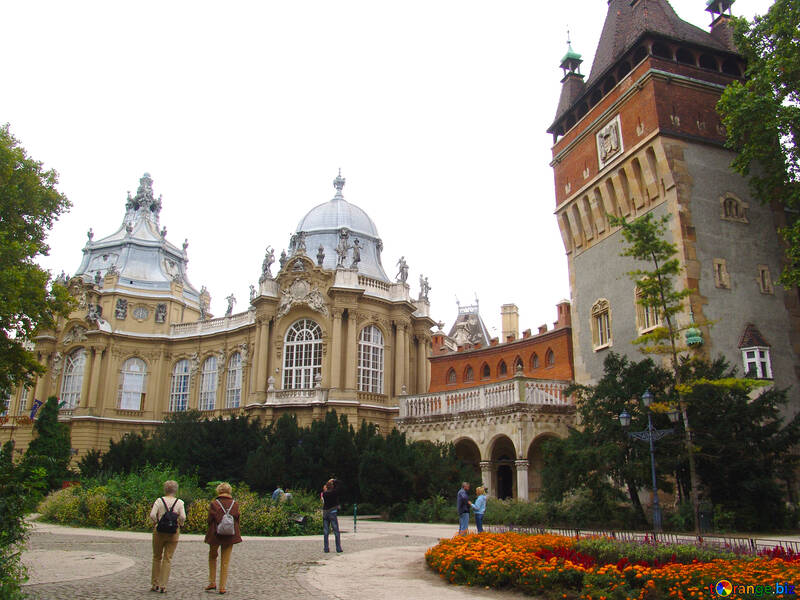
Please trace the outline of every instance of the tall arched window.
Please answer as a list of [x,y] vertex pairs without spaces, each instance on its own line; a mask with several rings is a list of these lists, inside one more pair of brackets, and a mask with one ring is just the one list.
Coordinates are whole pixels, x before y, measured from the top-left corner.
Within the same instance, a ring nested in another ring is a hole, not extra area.
[[464,378],[465,383],[466,382],[470,382],[474,381],[474,372],[472,367],[468,365],[465,371]]
[[287,332],[284,345],[284,362],[283,389],[308,389],[313,387],[315,376],[321,372],[322,360],[322,330],[317,323],[309,319],[303,319],[293,324]]
[[489,379],[490,377],[490,368],[488,364],[484,364],[482,368],[482,379]]
[[550,367],[555,365],[555,361],[554,352],[550,349],[548,349],[545,359],[546,361],[546,366]]
[[359,339],[358,362],[358,383],[360,391],[383,394],[384,347],[384,342],[381,330],[373,324],[361,330]]
[[532,355],[531,361],[531,365],[533,369],[535,369],[539,368],[539,358],[537,352]]
[[20,395],[18,410],[18,415],[26,415],[28,408],[28,400],[30,392],[30,387],[22,387]]
[[235,352],[229,359],[227,375],[226,398],[226,408],[236,408],[240,406],[241,400],[242,376],[242,362],[240,352]]
[[199,410],[214,410],[216,402],[217,385],[218,381],[217,357],[212,355],[204,361],[202,371],[201,386],[199,402]]
[[450,368],[447,374],[447,383],[449,384],[453,384],[457,383],[457,378],[455,370],[452,368]]
[[79,348],[71,353],[66,357],[62,382],[60,399],[65,409],[73,409],[79,405],[83,380],[86,357],[85,349]]
[[120,375],[118,395],[118,408],[125,410],[141,410],[144,403],[146,388],[146,381],[147,377],[146,364],[141,358],[131,357],[124,362],[121,369]]
[[170,390],[169,411],[172,412],[185,411],[188,407],[190,372],[188,359],[182,359],[175,364],[172,375]]
[[505,362],[506,361],[501,361],[498,367],[498,376],[503,376],[507,375],[507,366]]

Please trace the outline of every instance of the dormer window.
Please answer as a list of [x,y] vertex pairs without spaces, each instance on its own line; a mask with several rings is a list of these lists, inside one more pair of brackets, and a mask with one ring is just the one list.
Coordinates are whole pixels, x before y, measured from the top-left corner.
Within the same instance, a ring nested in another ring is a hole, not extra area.
[[745,376],[758,379],[773,379],[772,374],[770,352],[770,347],[752,347],[748,348],[742,348],[742,356]]

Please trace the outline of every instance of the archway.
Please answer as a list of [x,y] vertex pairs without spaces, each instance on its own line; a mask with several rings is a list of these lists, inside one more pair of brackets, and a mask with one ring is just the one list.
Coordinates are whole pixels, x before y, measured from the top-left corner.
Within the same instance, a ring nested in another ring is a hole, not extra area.
[[542,475],[544,464],[544,446],[546,442],[554,439],[558,439],[558,436],[552,433],[545,433],[536,437],[531,443],[528,450],[527,456],[529,467],[528,479],[529,485],[529,496],[531,500],[536,500],[540,498],[543,486]]
[[462,464],[470,469],[473,474],[475,481],[481,481],[480,459],[481,460],[479,447],[471,438],[461,438],[454,443],[456,455]]
[[506,435],[501,435],[493,442],[491,453],[491,460],[494,467],[494,472],[493,483],[495,490],[495,496],[500,499],[504,499],[516,497],[516,486],[515,467],[516,451],[513,442]]

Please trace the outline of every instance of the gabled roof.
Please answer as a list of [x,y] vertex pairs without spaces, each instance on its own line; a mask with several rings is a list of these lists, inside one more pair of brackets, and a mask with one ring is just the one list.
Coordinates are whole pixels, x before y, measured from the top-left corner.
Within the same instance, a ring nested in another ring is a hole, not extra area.
[[770,345],[764,338],[756,326],[752,323],[748,323],[739,341],[738,348],[766,347],[770,347]]
[[464,345],[468,344],[473,345],[479,344],[483,346],[488,346],[490,341],[490,337],[487,329],[479,313],[479,305],[459,306],[458,316],[447,336],[451,338],[459,345]]
[[632,4],[631,0],[609,0],[609,7],[605,22],[587,83],[587,87],[591,85],[631,48],[643,34],[648,33],[669,38],[675,40],[704,46],[718,51],[731,52],[727,47],[708,32],[681,19],[666,0],[640,0]]

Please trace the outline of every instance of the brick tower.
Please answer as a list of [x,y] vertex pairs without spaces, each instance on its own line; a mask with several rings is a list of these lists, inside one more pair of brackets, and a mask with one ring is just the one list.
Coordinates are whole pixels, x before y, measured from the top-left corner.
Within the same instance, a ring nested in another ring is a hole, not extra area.
[[600,379],[604,357],[612,350],[638,360],[644,356],[631,340],[658,325],[658,316],[636,304],[636,288],[626,273],[635,268],[650,268],[620,255],[623,245],[619,229],[609,227],[607,213],[632,219],[651,212],[656,216],[669,214],[668,234],[677,245],[682,271],[676,287],[694,289],[677,321],[684,328],[695,318],[701,330],[688,331],[691,351],[710,357],[724,356],[738,371],[773,380],[778,387],[792,387],[790,397],[800,397],[800,315],[797,290],[786,290],[773,283],[782,269],[783,255],[776,229],[786,221],[779,207],[762,205],[750,196],[747,181],[729,169],[733,154],[724,147],[725,133],[715,106],[726,84],[743,76],[745,65],[733,46],[730,28],[730,0],[712,0],[706,4],[713,17],[710,33],[681,20],[666,0],[609,0],[607,16],[589,76],[580,73],[581,57],[570,48],[561,63],[564,75],[556,116],[548,131],[552,134],[557,220],[569,260],[576,381],[587,383]]

